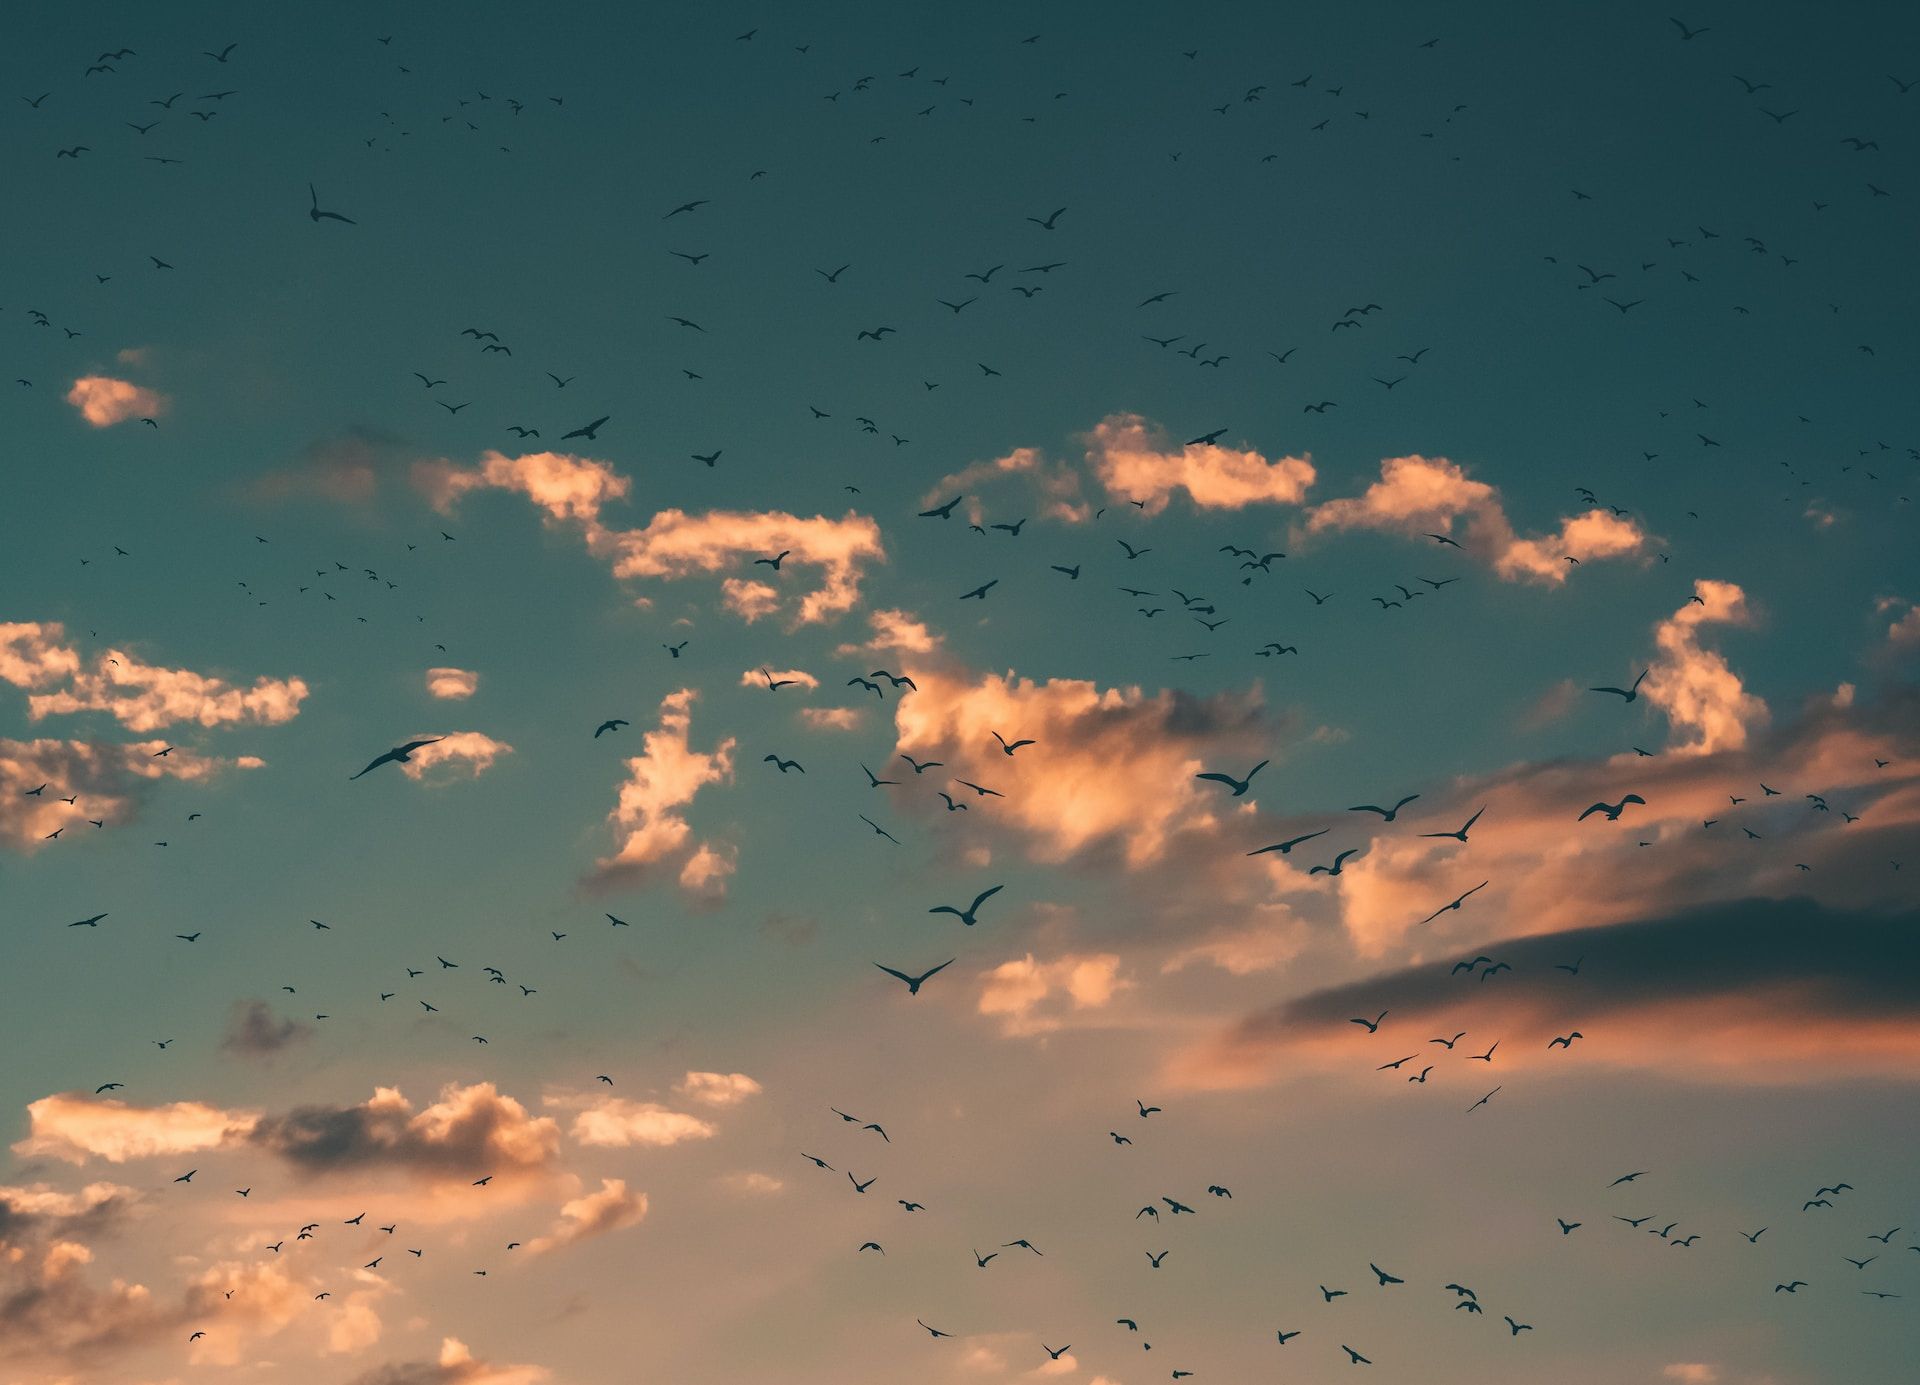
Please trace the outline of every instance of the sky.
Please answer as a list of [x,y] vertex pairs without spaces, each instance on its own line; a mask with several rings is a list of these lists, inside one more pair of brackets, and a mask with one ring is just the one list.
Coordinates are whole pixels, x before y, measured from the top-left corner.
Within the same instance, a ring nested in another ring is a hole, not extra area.
[[519,6],[25,6],[0,67],[0,978],[0,1379],[21,1384],[605,1385],[1330,1380],[1785,1385],[1906,1380],[1920,1337],[1920,1205],[1910,1130],[1920,1055],[1920,545],[1914,540],[1919,20],[1905,8],[1480,6]]

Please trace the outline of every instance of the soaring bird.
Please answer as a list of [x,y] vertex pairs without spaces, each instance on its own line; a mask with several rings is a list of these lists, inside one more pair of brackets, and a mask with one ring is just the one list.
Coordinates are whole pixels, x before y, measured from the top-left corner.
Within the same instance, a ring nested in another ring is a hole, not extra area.
[[363,770],[350,777],[350,781],[358,778],[383,764],[391,762],[398,763],[409,762],[413,753],[423,747],[445,739],[443,736],[414,741],[394,748],[373,759]]
[[1593,813],[1603,813],[1609,822],[1618,821],[1626,806],[1630,804],[1645,805],[1646,800],[1637,794],[1627,793],[1618,803],[1612,804],[1597,802],[1584,809],[1576,820],[1583,821]]
[[964,925],[971,927],[977,922],[976,911],[982,903],[1004,889],[1004,885],[996,885],[978,894],[964,911],[953,906],[942,905],[932,907],[927,911],[931,914],[949,913],[959,918]]
[[1255,775],[1271,761],[1262,760],[1246,773],[1245,778],[1237,779],[1228,774],[1216,772],[1205,772],[1194,775],[1196,779],[1218,782],[1232,788],[1232,797],[1238,798],[1246,794]]
[[1607,693],[1619,696],[1626,702],[1631,703],[1637,699],[1639,686],[1650,672],[1649,668],[1644,670],[1633,682],[1629,688],[1624,689],[1610,686],[1589,688],[1588,690],[1598,692]]

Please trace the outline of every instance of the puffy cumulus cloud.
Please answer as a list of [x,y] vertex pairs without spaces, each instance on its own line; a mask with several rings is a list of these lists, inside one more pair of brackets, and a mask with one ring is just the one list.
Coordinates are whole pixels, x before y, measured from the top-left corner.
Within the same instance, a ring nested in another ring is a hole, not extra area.
[[498,1364],[475,1357],[464,1343],[454,1337],[446,1337],[436,1359],[395,1363],[379,1367],[354,1377],[348,1385],[542,1385],[551,1378],[550,1372],[540,1366]]
[[[413,752],[399,767],[408,778],[417,781],[425,780],[439,767],[449,767],[453,775],[434,775],[435,781],[443,782],[464,770],[468,777],[476,778],[489,769],[500,756],[513,753],[512,745],[478,732],[458,731],[441,733],[440,739]],[[412,736],[409,740],[427,739],[427,736]]]
[[1699,640],[1702,627],[1718,624],[1747,627],[1753,620],[1743,589],[1730,581],[1696,580],[1694,596],[1671,617],[1657,625],[1654,632],[1658,655],[1649,669],[1643,690],[1649,701],[1666,715],[1671,727],[1684,738],[1672,749],[1689,754],[1705,754],[1744,747],[1752,730],[1766,721],[1769,712],[1763,700],[1746,692],[1740,679],[1719,653],[1703,648]]
[[977,491],[1013,477],[1025,481],[1041,501],[1041,517],[1068,523],[1084,523],[1093,517],[1093,506],[1083,498],[1080,474],[1067,463],[1049,461],[1039,449],[1023,447],[997,458],[975,462],[957,472],[947,475],[921,499],[923,509],[943,505],[957,493],[963,495],[970,522],[984,524],[987,514],[984,501]]
[[293,719],[310,690],[302,679],[259,678],[250,688],[235,687],[218,677],[146,664],[130,653],[111,648],[97,656],[87,668],[76,651],[65,644],[65,628],[57,623],[15,623],[0,626],[0,679],[29,690],[28,709],[31,719],[87,711],[106,711],[130,730],[145,733],[183,722],[210,727],[228,723],[277,724]]
[[230,1010],[227,1026],[220,1047],[227,1052],[249,1057],[269,1057],[303,1041],[313,1035],[312,1027],[304,1022],[277,1017],[263,1000],[236,1000]]
[[[1464,993],[1446,965],[1432,962],[1361,979],[1260,1010],[1172,1060],[1170,1076],[1193,1086],[1232,1087],[1264,1083],[1304,1058],[1351,1066],[1350,1016],[1386,1010],[1412,1033],[1452,1032],[1446,1024],[1500,1036],[1503,1064],[1527,1068],[1594,1064],[1723,1082],[1794,1083],[1867,1075],[1912,1082],[1920,1064],[1920,912],[1842,912],[1803,898],[1742,900],[1626,923],[1505,939],[1479,950],[1510,964],[1512,973]],[[1579,1030],[1572,1049],[1547,1048],[1548,1040]],[[1555,968],[1576,961],[1582,966],[1577,979]]]
[[94,1255],[84,1243],[55,1237],[7,1246],[0,1256],[0,1361],[40,1361],[59,1372],[55,1379],[80,1379],[71,1373],[76,1366],[91,1367],[103,1356],[150,1342],[182,1321],[178,1311],[161,1304],[144,1285],[115,1280],[103,1287],[95,1284],[87,1272]]
[[137,1106],[123,1101],[75,1092],[54,1094],[28,1104],[29,1133],[11,1147],[21,1157],[48,1157],[79,1165],[94,1157],[113,1163],[216,1149],[243,1141],[253,1130],[259,1118],[252,1113],[227,1111],[204,1103],[185,1101],[156,1106]]
[[639,1102],[617,1097],[589,1098],[560,1096],[547,1098],[548,1106],[576,1110],[568,1132],[577,1143],[598,1147],[667,1147],[691,1140],[710,1139],[717,1131],[707,1120],[651,1102]]
[[1315,480],[1315,468],[1306,458],[1283,457],[1270,461],[1257,451],[1234,449],[1211,444],[1183,446],[1160,427],[1134,414],[1117,414],[1100,421],[1086,436],[1088,464],[1110,495],[1138,502],[1149,516],[1162,512],[1175,492],[1183,490],[1195,508],[1236,510],[1257,504],[1299,505]]
[[0,1253],[11,1247],[20,1247],[37,1238],[70,1238],[97,1232],[110,1226],[135,1205],[138,1196],[131,1188],[98,1181],[73,1192],[55,1189],[43,1182],[24,1186],[0,1186]]
[[243,498],[265,505],[311,500],[361,507],[373,505],[387,485],[402,476],[417,457],[416,450],[397,437],[372,428],[355,427],[340,434],[313,441],[288,464],[261,473],[242,487]]
[[1650,539],[1632,518],[1598,507],[1563,519],[1555,534],[1527,539],[1515,533],[1496,487],[1470,477],[1463,467],[1447,459],[1412,455],[1382,460],[1379,478],[1359,496],[1332,499],[1311,508],[1305,529],[1308,534],[1347,529],[1377,530],[1417,537],[1435,533],[1448,536],[1507,580],[1562,584],[1574,567],[1568,556],[1583,562],[1640,555],[1647,551]]
[[160,780],[202,783],[231,768],[258,768],[263,762],[247,755],[232,760],[201,756],[182,747],[163,757],[156,753],[166,748],[162,741],[117,745],[45,739],[26,742],[0,739],[0,844],[30,853],[49,845],[48,834],[63,829],[91,830],[92,819],[118,826],[132,822],[151,787]]
[[979,1014],[1000,1019],[1004,1033],[1019,1035],[1046,1033],[1063,1027],[1074,1013],[1100,1009],[1133,983],[1120,975],[1121,959],[1114,953],[1066,955],[1039,962],[1031,953],[1004,963],[983,974],[977,1008]]
[[626,760],[627,776],[608,820],[621,837],[617,851],[597,862],[600,879],[608,880],[641,872],[682,853],[697,854],[701,846],[689,846],[693,833],[683,811],[705,785],[732,781],[735,740],[729,736],[708,752],[695,751],[690,744],[691,710],[698,693],[689,688],[670,693],[662,702],[659,726],[644,735],[642,753]]
[[[914,669],[918,689],[895,701],[896,751],[945,762],[951,775],[1002,792],[1007,797],[977,800],[996,820],[1019,829],[1036,858],[1058,862],[1102,846],[1117,846],[1131,867],[1159,860],[1175,833],[1216,829],[1218,796],[1201,792],[1193,777],[1217,758],[1223,765],[1272,753],[1263,744],[1273,729],[1262,715],[1259,689],[1203,698],[1168,689],[1150,696],[1137,687],[1102,690],[1087,680],[1017,680],[1012,674],[979,676]],[[992,737],[996,731],[1008,739],[1034,739],[1010,760]]]
[[520,1102],[499,1092],[491,1082],[447,1085],[433,1104],[418,1109],[397,1089],[378,1087],[368,1101],[348,1106],[311,1105],[259,1119],[247,1134],[248,1141],[311,1173],[326,1174],[365,1169],[397,1169],[430,1181],[450,1180],[462,1184],[490,1174],[501,1180],[548,1171],[557,1157],[560,1129],[550,1117],[532,1116]]
[[443,700],[462,700],[472,697],[477,691],[479,679],[478,672],[452,667],[435,667],[428,670],[426,676],[426,688],[430,696]]
[[834,651],[841,657],[869,654],[925,655],[934,652],[940,645],[942,637],[921,620],[906,611],[888,608],[869,610],[867,617],[871,633],[867,640],[842,644]]
[[64,627],[57,623],[12,622],[0,624],[0,680],[27,690],[43,689],[77,677],[83,667],[78,652],[66,644]]
[[574,525],[591,553],[609,562],[616,578],[676,580],[701,575],[728,574],[722,598],[729,608],[751,620],[773,613],[781,590],[753,569],[753,559],[785,553],[781,570],[817,568],[820,585],[801,596],[791,612],[794,624],[821,623],[855,606],[865,566],[886,559],[878,524],[852,510],[837,519],[822,515],[806,517],[781,512],[715,510],[695,515],[674,508],[656,511],[644,529],[615,529],[602,518],[606,507],[629,496],[632,483],[603,462],[564,454],[542,453],[511,457],[488,451],[476,469],[441,462],[417,465],[414,484],[442,511],[475,490],[500,489],[523,494],[553,522]]
[[811,568],[819,570],[819,586],[801,597],[793,613],[794,624],[820,623],[847,612],[858,602],[864,568],[886,558],[878,525],[869,517],[850,511],[838,519],[821,515],[802,517],[781,512],[713,511],[695,516],[670,508],[656,513],[645,529],[609,534],[602,546],[611,553],[616,577],[674,579],[747,566],[754,558],[786,552],[782,568]]
[[762,1092],[761,1084],[747,1074],[689,1071],[675,1087],[675,1091],[688,1099],[716,1106],[732,1106]]
[[628,1191],[625,1181],[617,1179],[602,1179],[600,1190],[568,1201],[561,1206],[557,1222],[547,1233],[527,1243],[526,1250],[529,1255],[543,1254],[589,1238],[638,1224],[648,1214],[647,1194]]
[[810,690],[818,687],[820,680],[809,672],[799,669],[770,669],[763,666],[741,671],[738,686],[765,689],[773,682],[785,682]]
[[469,491],[496,489],[522,494],[554,522],[572,522],[585,527],[591,540],[608,533],[601,524],[601,510],[612,502],[625,500],[631,492],[631,480],[616,473],[608,463],[549,451],[511,457],[489,449],[477,469],[464,469],[445,461],[419,462],[413,469],[414,484],[438,510],[449,510]]
[[94,428],[105,428],[134,419],[164,416],[170,405],[169,397],[160,392],[109,376],[91,375],[76,379],[66,395],[67,402],[78,410],[86,422]]
[[1889,625],[1886,635],[1887,647],[1893,651],[1903,653],[1920,648],[1920,606],[1910,607],[1896,620]]
[[851,707],[835,707],[831,708],[800,708],[797,714],[802,725],[810,730],[823,731],[856,731],[865,723],[862,709]]
[[709,903],[716,903],[725,898],[726,882],[737,870],[738,848],[730,843],[703,843],[698,845],[682,866],[678,878],[679,886],[689,894]]

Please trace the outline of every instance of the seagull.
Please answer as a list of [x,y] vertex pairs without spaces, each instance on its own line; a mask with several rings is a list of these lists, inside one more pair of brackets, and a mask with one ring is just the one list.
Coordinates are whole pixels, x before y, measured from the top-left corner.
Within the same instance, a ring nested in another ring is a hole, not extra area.
[[385,763],[402,763],[410,761],[412,753],[423,747],[445,739],[444,737],[434,737],[426,739],[410,742],[390,750],[375,758],[361,771],[349,777],[350,781],[359,778]]
[[997,885],[980,893],[964,911],[953,906],[941,905],[928,909],[929,914],[949,913],[960,919],[964,925],[971,927],[976,923],[976,911],[982,903],[1004,889],[1004,885]]
[[1649,668],[1644,670],[1633,682],[1629,688],[1625,689],[1610,686],[1588,688],[1589,691],[1607,693],[1619,696],[1626,702],[1630,703],[1637,700],[1638,690],[1642,682],[1650,672]]
[[1326,834],[1332,829],[1323,829],[1319,831],[1261,848],[1246,854],[1252,856],[1276,851],[1282,854],[1289,854],[1292,848],[1305,842]]
[[912,976],[890,967],[875,963],[877,968],[907,984],[910,995],[917,995],[922,985],[933,976],[953,964],[954,958],[947,962],[940,964],[917,976]]
[[1577,820],[1582,821],[1594,813],[1603,813],[1609,822],[1618,821],[1628,804],[1645,805],[1646,800],[1637,794],[1627,793],[1616,805],[1597,801],[1579,814]]
[[1238,798],[1246,794],[1255,775],[1271,761],[1262,760],[1246,773],[1244,779],[1236,779],[1228,774],[1216,772],[1207,772],[1194,775],[1195,779],[1213,781],[1229,786],[1232,790],[1232,797]]
[[1384,822],[1390,823],[1395,821],[1399,810],[1409,803],[1417,799],[1421,796],[1416,793],[1403,798],[1390,808],[1384,808],[1373,805],[1360,805],[1349,808],[1350,812],[1372,812],[1381,815]]

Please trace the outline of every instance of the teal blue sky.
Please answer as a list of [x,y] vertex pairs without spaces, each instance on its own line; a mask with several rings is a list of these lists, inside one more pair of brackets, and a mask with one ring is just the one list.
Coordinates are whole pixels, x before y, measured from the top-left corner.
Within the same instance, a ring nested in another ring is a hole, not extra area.
[[[710,1382],[1346,1379],[1349,1345],[1397,1380],[1787,1384],[1904,1379],[1920,1285],[1909,1112],[1920,1045],[1915,493],[1917,21],[1897,6],[1658,8],[1062,5],[315,9],[28,6],[0,57],[0,972],[0,1378],[23,1381]],[[444,735],[439,748],[350,777],[387,748]],[[971,927],[944,913],[996,885]]]

